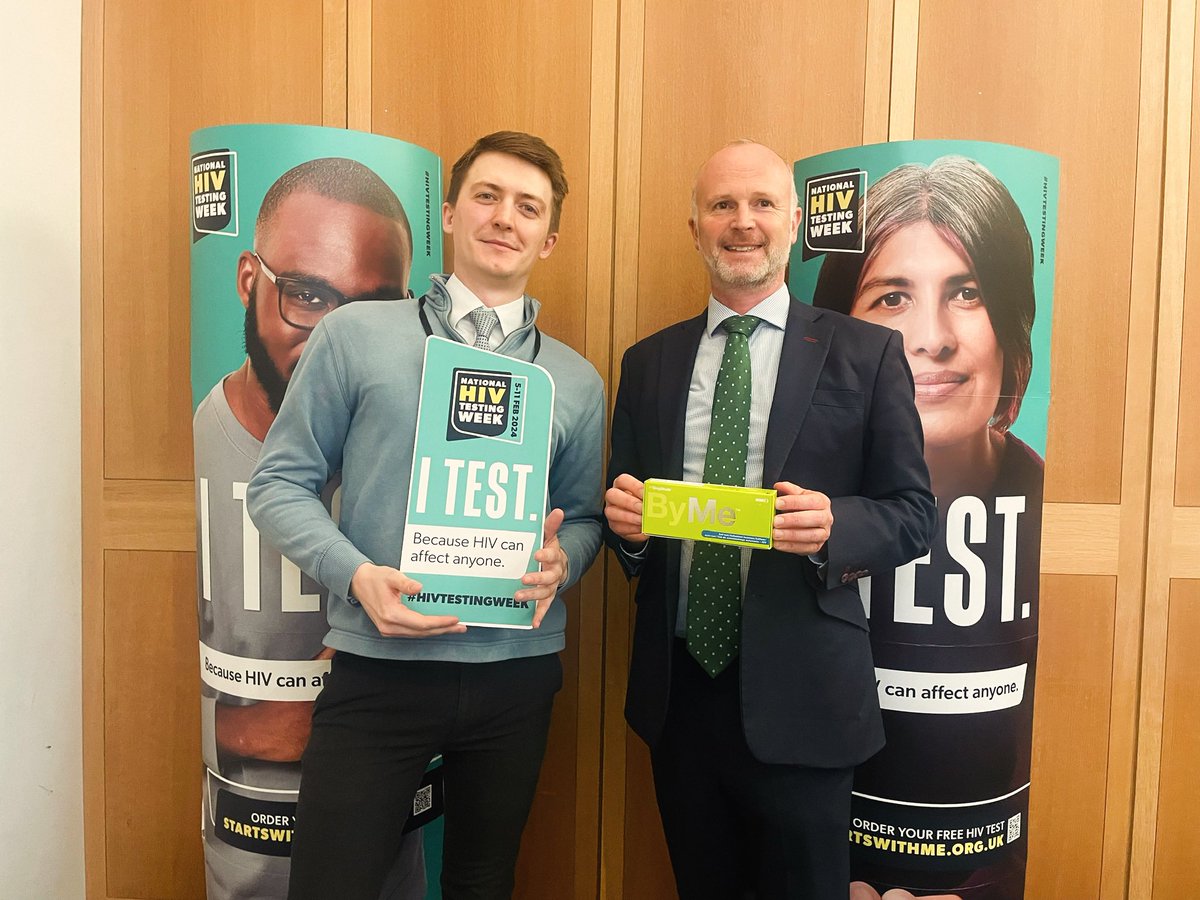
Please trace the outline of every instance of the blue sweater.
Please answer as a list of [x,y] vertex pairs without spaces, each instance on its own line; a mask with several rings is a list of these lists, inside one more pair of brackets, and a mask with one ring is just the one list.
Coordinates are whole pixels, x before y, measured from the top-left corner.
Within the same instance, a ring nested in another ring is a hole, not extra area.
[[[281,410],[267,437],[247,494],[248,511],[265,540],[330,589],[328,647],[378,658],[484,662],[556,652],[564,647],[565,603],[554,601],[538,630],[470,628],[464,633],[418,638],[382,637],[362,608],[345,600],[354,571],[364,562],[397,566],[404,530],[426,332],[420,320],[418,301],[355,302],[325,317],[314,330],[290,382]],[[505,337],[497,352],[545,367],[556,383],[549,486],[550,507],[562,507],[565,517],[557,537],[569,560],[569,579],[560,592],[578,580],[594,560],[600,541],[604,404],[602,381],[590,363],[564,344],[542,333],[537,358],[533,360],[538,301],[527,297],[523,325]],[[437,276],[423,299],[427,320],[433,335],[463,341],[447,320],[451,304],[443,279]],[[339,522],[334,522],[318,497],[321,488],[338,469],[343,477]]]

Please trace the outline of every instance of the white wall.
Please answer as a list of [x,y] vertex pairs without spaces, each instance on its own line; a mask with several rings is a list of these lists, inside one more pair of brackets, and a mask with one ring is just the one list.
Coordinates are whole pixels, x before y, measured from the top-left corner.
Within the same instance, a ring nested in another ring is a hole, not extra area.
[[4,133],[0,146],[0,382],[5,388],[0,398],[0,898],[70,899],[84,896],[81,757],[80,392],[79,206],[80,200],[80,0],[4,3],[4,45],[0,57],[0,100]]

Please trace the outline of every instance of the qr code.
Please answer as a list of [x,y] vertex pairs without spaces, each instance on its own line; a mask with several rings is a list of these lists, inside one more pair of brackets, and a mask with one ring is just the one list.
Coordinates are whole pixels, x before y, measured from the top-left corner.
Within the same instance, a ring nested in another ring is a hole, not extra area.
[[422,786],[414,795],[412,815],[416,816],[426,812],[433,808],[433,784]]
[[1021,814],[1019,813],[1009,818],[1007,824],[1007,843],[1012,843],[1020,838],[1021,834]]

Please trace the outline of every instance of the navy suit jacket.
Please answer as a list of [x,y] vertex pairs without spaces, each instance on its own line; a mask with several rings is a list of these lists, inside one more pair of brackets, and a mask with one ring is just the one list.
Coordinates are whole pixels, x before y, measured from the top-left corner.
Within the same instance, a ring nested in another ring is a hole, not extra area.
[[[874,571],[891,570],[925,553],[936,530],[936,509],[923,456],[923,434],[914,402],[913,384],[899,333],[828,310],[815,309],[792,298],[765,442],[763,486],[786,480],[830,496],[834,520],[823,571],[806,557],[774,550],[753,550],[744,599],[739,657],[742,719],[749,750],[762,762],[827,767],[852,766],[866,759],[884,744],[866,616],[854,581]],[[708,312],[643,339],[625,353],[613,417],[608,484],[619,474],[679,479],[682,473],[686,402],[694,362]],[[635,628],[626,704],[626,720],[652,748],[657,744],[666,716],[679,591],[680,543],[652,537],[642,559],[631,559],[606,527],[606,536],[629,576],[638,576]]]

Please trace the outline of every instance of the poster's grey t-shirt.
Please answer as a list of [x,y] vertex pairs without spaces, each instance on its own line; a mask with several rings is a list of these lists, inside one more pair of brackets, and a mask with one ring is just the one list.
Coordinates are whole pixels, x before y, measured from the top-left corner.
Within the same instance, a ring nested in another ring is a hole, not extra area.
[[[197,408],[194,422],[198,547],[198,607],[202,685],[202,745],[205,768],[202,807],[208,900],[286,897],[293,816],[300,778],[300,763],[269,762],[221,751],[216,743],[216,712],[219,704],[245,706],[265,700],[304,701],[316,698],[329,662],[316,659],[327,631],[325,590],[262,540],[245,512],[244,494],[262,445],[237,422],[220,381]],[[383,896],[416,900],[424,895],[422,842],[419,830],[408,834]],[[322,494],[327,506],[333,505],[336,480]]]

